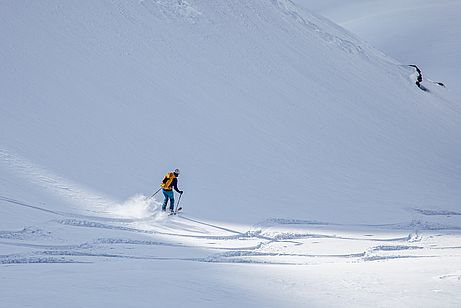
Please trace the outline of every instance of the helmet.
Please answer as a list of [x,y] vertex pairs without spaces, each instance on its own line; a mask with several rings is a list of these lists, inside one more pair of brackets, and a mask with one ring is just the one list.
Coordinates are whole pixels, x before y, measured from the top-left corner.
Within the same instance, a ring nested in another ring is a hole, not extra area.
[[180,174],[180,170],[176,168],[174,171],[175,174],[179,175]]

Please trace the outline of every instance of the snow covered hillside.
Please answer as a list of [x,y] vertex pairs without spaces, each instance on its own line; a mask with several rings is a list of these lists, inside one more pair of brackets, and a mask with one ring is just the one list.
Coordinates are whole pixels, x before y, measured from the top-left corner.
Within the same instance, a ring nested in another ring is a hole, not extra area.
[[296,3],[329,18],[390,55],[407,64],[418,64],[429,78],[442,81],[448,86],[449,90],[455,93],[460,101],[461,69],[461,42],[459,38],[461,34],[461,1],[455,0],[442,1],[432,0],[411,0],[397,1],[361,0],[345,1],[331,0],[325,1],[295,0]]
[[[427,93],[416,87],[414,70],[379,51],[337,25],[286,0],[225,0],[51,1],[5,1],[0,4],[0,240],[0,298],[9,307],[34,306],[68,307],[237,306],[383,306],[436,305],[454,306],[459,303],[461,202],[461,106],[451,91],[426,82]],[[182,170],[178,186],[185,191],[181,201],[185,212],[171,218],[159,211],[159,201],[144,199],[157,189],[166,172],[176,167]]]
[[[22,164],[31,164],[104,196],[105,203],[120,202],[137,193],[151,193],[166,171],[176,166],[183,168],[184,203],[195,213],[217,219],[252,222],[269,217],[293,217],[350,222],[388,222],[413,215],[410,208],[456,210],[459,205],[461,138],[459,104],[441,99],[444,91],[435,88],[433,94],[422,93],[409,78],[414,70],[403,67],[332,24],[295,8],[289,1],[235,3],[198,1],[180,2],[170,1],[55,3],[35,3],[7,2],[2,5],[1,31],[3,36],[1,95],[2,168],[21,174]],[[29,173],[24,183],[41,181]]]

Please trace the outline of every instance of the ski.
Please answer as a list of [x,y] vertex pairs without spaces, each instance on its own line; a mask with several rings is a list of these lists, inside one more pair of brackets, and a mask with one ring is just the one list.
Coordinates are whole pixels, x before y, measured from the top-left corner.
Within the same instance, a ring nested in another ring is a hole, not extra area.
[[182,207],[180,207],[174,211],[169,213],[168,216],[171,216],[176,215],[180,213],[182,213]]

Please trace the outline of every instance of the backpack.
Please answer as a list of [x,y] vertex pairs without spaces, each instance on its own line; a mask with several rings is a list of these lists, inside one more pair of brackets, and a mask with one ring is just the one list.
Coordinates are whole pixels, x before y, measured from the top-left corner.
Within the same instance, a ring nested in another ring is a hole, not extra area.
[[172,189],[171,185],[174,179],[176,178],[173,172],[169,172],[164,178],[161,184],[161,187],[166,190],[172,190]]

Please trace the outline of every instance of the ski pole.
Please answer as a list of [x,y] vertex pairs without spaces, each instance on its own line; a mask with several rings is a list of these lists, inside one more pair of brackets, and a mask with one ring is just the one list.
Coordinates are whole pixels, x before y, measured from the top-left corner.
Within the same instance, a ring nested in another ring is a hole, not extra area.
[[149,200],[155,196],[162,188],[159,188],[157,191],[148,198],[147,199]]
[[182,209],[182,207],[179,207],[179,206],[181,200],[182,194],[181,192],[179,199],[178,200],[178,204],[177,202],[175,213],[179,212],[178,211]]

